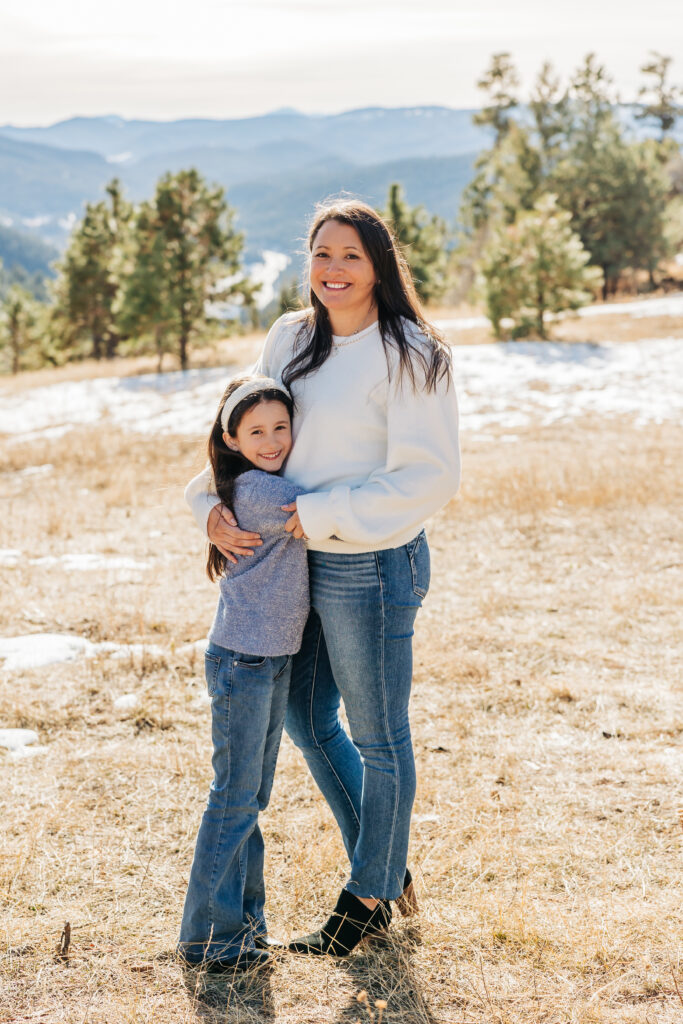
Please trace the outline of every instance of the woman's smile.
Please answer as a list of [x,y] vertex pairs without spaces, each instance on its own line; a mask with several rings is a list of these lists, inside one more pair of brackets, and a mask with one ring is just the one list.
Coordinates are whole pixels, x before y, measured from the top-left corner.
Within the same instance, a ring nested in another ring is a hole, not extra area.
[[354,333],[365,316],[369,316],[374,306],[376,278],[375,270],[356,229],[350,225],[334,220],[329,220],[321,226],[315,237],[310,259],[310,281],[311,289],[330,314],[333,333],[342,335]]

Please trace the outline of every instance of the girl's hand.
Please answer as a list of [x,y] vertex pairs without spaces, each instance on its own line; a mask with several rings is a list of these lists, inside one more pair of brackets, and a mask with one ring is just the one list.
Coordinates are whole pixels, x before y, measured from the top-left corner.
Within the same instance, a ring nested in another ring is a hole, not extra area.
[[295,538],[299,539],[306,538],[299,516],[297,509],[296,502],[287,505],[281,506],[282,510],[288,512],[294,512],[287,521],[285,525],[285,530],[291,533]]
[[249,556],[254,554],[253,548],[263,544],[259,534],[240,530],[231,511],[225,505],[217,504],[211,511],[208,518],[207,531],[210,540],[221,552],[229,562],[236,564],[237,559],[234,555]]

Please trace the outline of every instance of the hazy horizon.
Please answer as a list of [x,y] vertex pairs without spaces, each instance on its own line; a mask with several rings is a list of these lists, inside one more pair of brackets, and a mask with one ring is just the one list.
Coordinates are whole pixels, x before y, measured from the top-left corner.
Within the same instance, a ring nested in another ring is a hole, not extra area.
[[464,110],[482,105],[476,83],[495,52],[510,51],[519,69],[524,100],[543,61],[551,60],[564,81],[591,50],[612,74],[622,101],[633,102],[641,79],[639,67],[653,49],[679,59],[672,69],[674,80],[682,77],[683,23],[676,0],[651,0],[646,13],[621,7],[617,16],[608,5],[598,5],[592,0],[575,0],[549,8],[544,0],[519,0],[514,7],[502,0],[481,0],[476,9],[460,0],[368,0],[347,0],[342,10],[330,0],[233,0],[217,5],[214,0],[195,0],[190,17],[182,0],[167,0],[163,13],[132,0],[121,0],[114,14],[108,8],[84,7],[76,0],[63,0],[58,6],[43,0],[24,0],[19,11],[0,12],[0,123],[18,126],[46,125],[73,117],[119,116],[129,120],[242,119],[289,107],[310,114],[331,114],[369,107],[443,106]]

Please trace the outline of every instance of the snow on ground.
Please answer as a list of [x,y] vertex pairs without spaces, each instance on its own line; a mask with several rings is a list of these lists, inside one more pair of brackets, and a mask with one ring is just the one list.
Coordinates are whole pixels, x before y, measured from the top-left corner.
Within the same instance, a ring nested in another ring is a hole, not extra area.
[[[570,421],[589,413],[609,417],[623,414],[633,416],[638,424],[679,419],[683,410],[683,338],[675,337],[626,343],[576,344],[549,342],[521,342],[453,347],[453,357],[461,404],[464,433],[475,437],[491,431],[513,431],[528,425]],[[145,434],[207,434],[228,373],[227,369],[212,369],[62,383],[14,394],[0,391],[0,432],[20,441],[63,433],[77,425],[104,423]]]
[[19,757],[36,754],[44,751],[46,747],[38,745],[39,736],[32,730],[16,728],[0,728],[0,747],[9,751],[11,756],[15,757]]
[[94,643],[81,636],[67,634],[37,633],[13,637],[0,638],[0,667],[6,672],[13,672],[37,668],[61,662],[72,662],[82,657],[91,658],[97,655],[107,655],[116,659],[131,657],[158,656],[166,652],[158,645],[103,643]]
[[[556,316],[548,315],[548,320],[564,319],[577,315],[581,317],[589,317],[610,315],[629,316],[638,319],[653,317],[683,317],[683,292],[667,296],[616,303],[609,303],[589,305],[571,313],[561,313]],[[464,330],[476,328],[486,328],[490,326],[490,320],[484,316],[463,317],[439,319],[435,320],[436,326],[443,330]],[[503,325],[512,324],[512,321],[503,320]]]

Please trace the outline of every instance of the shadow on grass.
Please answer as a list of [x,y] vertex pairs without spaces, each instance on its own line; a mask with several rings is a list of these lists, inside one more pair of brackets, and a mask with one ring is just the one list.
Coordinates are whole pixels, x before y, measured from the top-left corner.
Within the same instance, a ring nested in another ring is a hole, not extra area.
[[245,1021],[275,1021],[275,1013],[270,970],[266,969],[245,973],[210,974],[200,969],[183,968],[183,981],[198,1019],[203,1019],[209,1024],[224,1024],[230,1011],[237,1012],[239,1018]]
[[[391,933],[385,938],[368,943],[360,951],[346,960],[338,961],[339,967],[347,973],[356,992],[348,1005],[342,1008],[334,1020],[334,1024],[348,1024],[360,1021],[364,1024],[377,1023],[383,1015],[385,1021],[399,1021],[403,1024],[440,1024],[428,1004],[415,971],[412,961],[416,948],[421,942],[419,925],[409,925],[397,935]],[[377,1006],[378,1001],[386,1003],[386,1009],[381,1015]],[[364,991],[367,997],[360,1003],[356,997]]]

